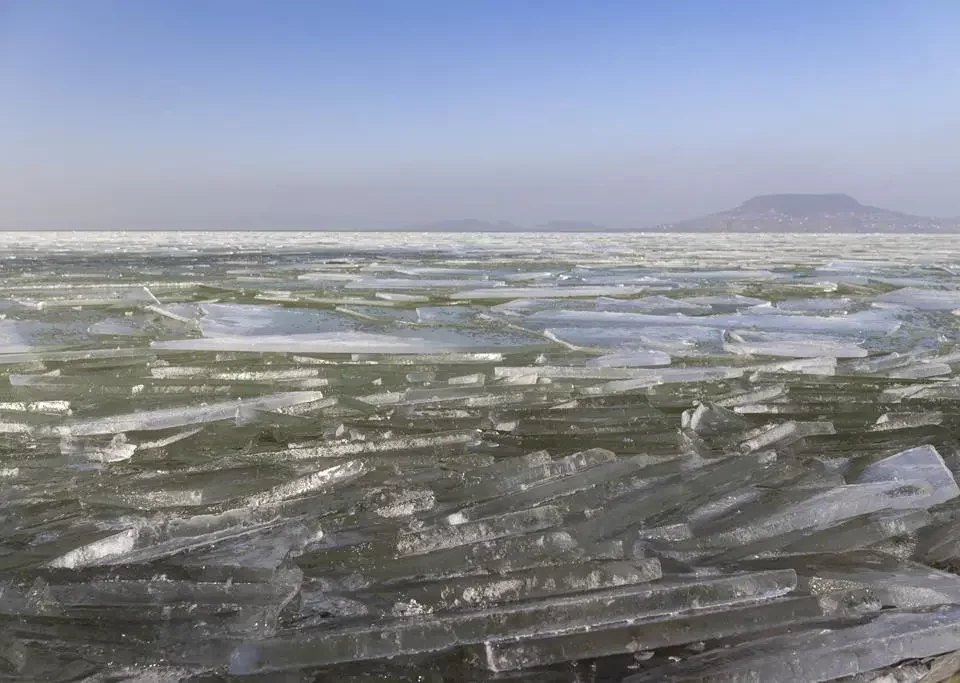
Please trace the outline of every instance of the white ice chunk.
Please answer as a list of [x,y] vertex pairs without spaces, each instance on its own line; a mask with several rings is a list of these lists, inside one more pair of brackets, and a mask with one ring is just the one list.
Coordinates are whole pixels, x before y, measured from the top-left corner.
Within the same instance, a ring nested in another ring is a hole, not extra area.
[[391,302],[418,303],[428,302],[430,297],[393,292],[377,292],[373,295],[378,299]]
[[361,278],[346,283],[345,289],[383,289],[387,290],[394,289],[404,290],[409,289],[428,289],[471,288],[479,286],[492,286],[503,285],[503,281],[487,280],[432,279],[394,278]]
[[841,297],[837,298],[822,298],[790,299],[776,303],[776,308],[784,311],[799,312],[809,312],[848,311],[854,304],[853,300],[846,297]]
[[731,332],[724,337],[723,347],[726,351],[740,355],[756,355],[801,358],[829,357],[836,358],[860,358],[868,355],[868,351],[855,344],[828,338],[813,337],[808,339],[792,338],[752,340]]
[[49,561],[47,565],[51,567],[74,569],[98,563],[102,560],[125,554],[132,551],[135,547],[139,536],[139,529],[131,528],[72,550]]
[[886,334],[894,332],[901,323],[886,312],[876,311],[839,316],[752,315],[738,314],[695,316],[664,316],[605,311],[541,311],[528,316],[527,321],[549,324],[559,323],[570,325],[616,325],[623,326],[634,325],[638,327],[667,325],[730,328],[749,328],[775,330],[816,331],[858,335],[867,333]]
[[122,432],[158,430],[232,419],[236,416],[237,410],[243,407],[264,411],[280,410],[286,407],[318,400],[324,397],[320,392],[310,391],[302,391],[273,394],[255,398],[209,404],[205,405],[159,409],[85,420],[78,420],[66,425],[69,433],[75,436],[114,434]]
[[689,299],[674,299],[659,295],[641,298],[621,300],[603,297],[598,298],[596,305],[597,310],[615,310],[662,314],[677,313],[695,314],[711,312],[711,307],[705,304],[693,302]]
[[20,402],[0,402],[0,411],[37,413],[55,415],[69,415],[72,413],[69,401],[55,400],[48,401]]
[[106,446],[87,446],[76,443],[70,436],[65,436],[61,442],[61,454],[81,457],[91,462],[108,463],[118,462],[130,459],[137,449],[137,445],[128,442],[125,435],[121,433],[116,435]]
[[855,483],[870,483],[890,481],[911,481],[922,480],[933,486],[933,492],[927,499],[929,506],[940,504],[960,495],[960,489],[952,473],[937,450],[933,446],[925,445],[901,452],[872,464],[863,470]]
[[662,351],[652,350],[635,350],[603,355],[587,361],[587,366],[594,367],[640,367],[669,365],[671,361],[670,355]]
[[202,426],[180,431],[174,434],[164,438],[140,443],[137,447],[141,450],[146,450],[159,448],[163,448],[177,442],[188,438],[201,432],[204,428]]
[[361,460],[352,460],[350,461],[320,470],[312,474],[287,482],[267,491],[253,495],[245,499],[243,507],[252,508],[272,505],[282,501],[306,495],[325,488],[333,484],[357,477],[365,473],[368,468]]
[[554,287],[493,287],[463,291],[456,294],[455,298],[468,300],[485,299],[554,298],[590,298],[602,296],[631,296],[643,292],[647,288],[641,287],[613,286],[558,286]]
[[904,306],[924,310],[952,311],[960,308],[960,290],[933,290],[913,288],[904,288],[879,295],[875,300],[879,302]]
[[463,349],[459,344],[436,342],[421,338],[357,332],[331,332],[310,334],[284,334],[175,340],[152,342],[151,348],[173,350],[214,351],[240,351],[286,353],[360,353],[405,354],[436,353]]
[[626,351],[653,349],[664,351],[675,357],[698,355],[702,350],[715,347],[717,351],[721,351],[721,329],[698,326],[653,326],[649,327],[600,325],[576,327],[569,326],[548,328],[547,332],[569,344],[582,348],[601,350],[614,349]]
[[749,297],[735,294],[727,295],[715,295],[691,297],[683,300],[692,304],[694,304],[711,307],[751,307],[769,304],[766,300],[753,297]]

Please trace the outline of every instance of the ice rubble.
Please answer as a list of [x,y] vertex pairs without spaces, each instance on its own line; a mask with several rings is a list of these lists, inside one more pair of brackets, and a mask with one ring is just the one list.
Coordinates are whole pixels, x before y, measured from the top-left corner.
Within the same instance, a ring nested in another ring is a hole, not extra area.
[[[5,395],[0,396],[0,669],[8,680],[217,680],[232,676],[262,680],[515,680],[536,681],[943,680],[960,669],[960,471],[956,269],[960,251],[905,246],[858,236],[878,257],[870,262],[827,262],[817,250],[840,248],[830,237],[732,245],[705,237],[703,249],[652,236],[571,236],[568,241],[477,235],[431,244],[289,235],[268,249],[245,235],[219,235],[208,245],[198,236],[94,237],[96,248],[65,235],[12,241],[1,277],[8,299],[49,304],[3,306],[0,357]],[[60,254],[64,273],[37,266],[37,254]],[[150,274],[150,283],[117,283],[126,270]]]

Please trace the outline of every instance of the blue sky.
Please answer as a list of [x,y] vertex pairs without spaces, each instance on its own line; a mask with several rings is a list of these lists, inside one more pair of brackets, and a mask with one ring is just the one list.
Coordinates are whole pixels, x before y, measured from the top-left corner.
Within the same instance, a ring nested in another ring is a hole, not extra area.
[[0,0],[0,228],[394,227],[415,222],[467,217],[534,223],[552,219],[587,219],[613,226],[639,226],[719,210],[762,192],[843,191],[869,203],[920,213],[960,215],[960,21],[960,4],[947,0],[668,1],[430,0],[252,1]]

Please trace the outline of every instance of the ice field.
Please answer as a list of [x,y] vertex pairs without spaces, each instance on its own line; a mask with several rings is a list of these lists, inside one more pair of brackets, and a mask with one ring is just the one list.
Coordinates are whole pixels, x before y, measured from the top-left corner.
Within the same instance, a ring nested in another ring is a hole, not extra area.
[[33,681],[523,681],[540,682],[946,681],[960,669],[960,237],[845,235],[266,233],[129,233],[0,233],[0,679]]

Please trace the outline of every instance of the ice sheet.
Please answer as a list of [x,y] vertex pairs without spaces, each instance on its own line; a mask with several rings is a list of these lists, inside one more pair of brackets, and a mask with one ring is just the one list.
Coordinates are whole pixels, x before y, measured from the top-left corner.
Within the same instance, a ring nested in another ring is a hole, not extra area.
[[960,450],[957,446],[960,352],[960,244],[942,235],[897,240],[871,235],[702,235],[504,234],[0,233],[0,616],[0,671],[21,680],[215,680],[232,672],[263,680],[516,680],[558,683],[625,679],[814,680],[844,676],[852,683],[956,671],[958,578],[960,566]]

